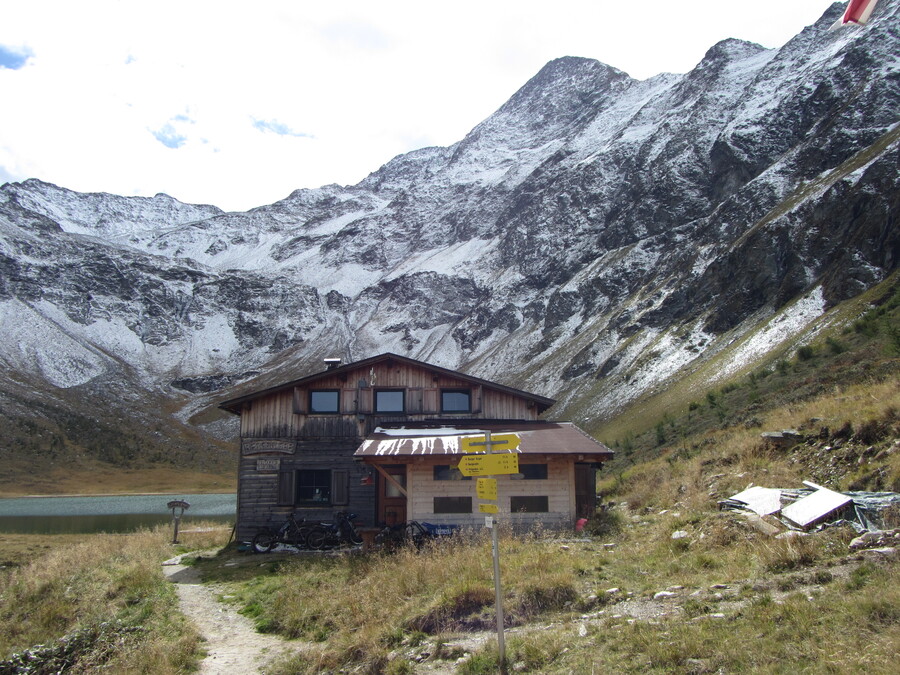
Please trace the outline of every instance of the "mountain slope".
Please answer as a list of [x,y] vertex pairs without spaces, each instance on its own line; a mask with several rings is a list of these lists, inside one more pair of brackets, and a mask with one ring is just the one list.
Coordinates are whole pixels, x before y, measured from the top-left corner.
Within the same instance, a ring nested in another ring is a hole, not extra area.
[[[897,0],[880,3],[876,18],[864,28],[827,32],[841,8],[837,5],[777,51],[733,39],[714,45],[692,72],[640,81],[594,60],[568,57],[552,61],[464,139],[449,148],[426,148],[395,158],[354,186],[298,190],[280,202],[241,213],[181,204],[161,194],[151,199],[79,194],[35,180],[0,186],[0,414],[25,429],[16,439],[46,437],[95,455],[98,450],[75,441],[59,419],[74,414],[84,425],[99,424],[98,409],[109,413],[110,436],[140,420],[141,451],[132,454],[224,463],[233,426],[206,411],[231,385],[261,386],[314,370],[326,354],[355,359],[390,350],[561,399],[555,414],[585,422],[603,418],[713,357],[724,364],[714,377],[725,376],[799,333],[824,311],[885,279],[897,266],[900,198],[900,42]],[[53,409],[42,420],[33,401]],[[17,440],[1,450],[13,457]]]

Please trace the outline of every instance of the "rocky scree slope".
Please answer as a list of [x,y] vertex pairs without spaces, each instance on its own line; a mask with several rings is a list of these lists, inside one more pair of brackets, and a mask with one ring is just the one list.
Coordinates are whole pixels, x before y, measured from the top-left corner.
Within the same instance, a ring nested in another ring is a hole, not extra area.
[[715,356],[723,377],[810,327],[828,308],[885,279],[897,266],[900,197],[900,1],[888,0],[868,26],[827,32],[842,7],[837,4],[779,50],[730,39],[713,46],[692,72],[640,80],[594,60],[566,57],[550,62],[493,114],[452,147],[420,149],[393,159],[357,185],[298,190],[281,201],[240,214],[180,203],[164,194],[148,199],[77,193],[33,179],[0,187],[0,413],[30,438],[49,437],[66,446],[66,417],[114,431],[143,419],[140,449],[218,448],[235,428],[207,410],[242,381],[255,388],[315,371],[326,354],[355,359],[390,350],[561,399],[556,413],[582,422],[603,417]]

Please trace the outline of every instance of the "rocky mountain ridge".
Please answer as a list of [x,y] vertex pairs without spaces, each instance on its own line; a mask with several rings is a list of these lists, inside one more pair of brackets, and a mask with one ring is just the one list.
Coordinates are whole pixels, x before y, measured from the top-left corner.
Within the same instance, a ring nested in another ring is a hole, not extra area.
[[730,39],[713,46],[694,70],[684,75],[663,74],[641,82],[595,60],[567,57],[552,61],[464,139],[448,148],[425,148],[394,158],[357,185],[297,190],[284,200],[243,213],[225,213],[213,206],[187,205],[161,194],[149,199],[74,192],[35,180],[0,186],[0,415],[11,421],[15,439],[55,438],[60,447],[79,444],[69,426],[115,430],[141,422],[133,457],[148,449],[192,455],[198,447],[225,448],[234,428],[206,410],[241,381],[259,387],[316,370],[323,355],[357,359],[390,350],[560,399],[556,414],[589,424],[719,354],[723,378],[800,333],[830,307],[885,279],[897,266],[900,195],[900,36],[897,0],[887,0],[867,27],[827,32],[841,8],[836,5],[779,50]]

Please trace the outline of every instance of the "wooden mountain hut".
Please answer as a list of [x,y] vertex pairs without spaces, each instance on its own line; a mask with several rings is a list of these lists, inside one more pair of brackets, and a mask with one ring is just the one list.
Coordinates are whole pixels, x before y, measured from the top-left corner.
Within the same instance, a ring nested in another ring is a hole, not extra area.
[[329,358],[323,371],[293,381],[249,393],[221,403],[220,408],[240,416],[240,455],[238,471],[237,537],[248,540],[260,527],[283,521],[291,511],[311,520],[330,520],[334,510],[352,511],[364,525],[398,524],[411,519],[463,525],[483,522],[473,480],[467,480],[454,469],[461,455],[460,438],[480,433],[515,434],[521,441],[517,450],[520,473],[498,477],[498,511],[521,525],[538,522],[554,526],[569,526],[595,509],[595,473],[602,463],[612,457],[612,452],[570,423],[541,421],[540,416],[555,402],[551,399],[395,354],[387,353],[348,364]]

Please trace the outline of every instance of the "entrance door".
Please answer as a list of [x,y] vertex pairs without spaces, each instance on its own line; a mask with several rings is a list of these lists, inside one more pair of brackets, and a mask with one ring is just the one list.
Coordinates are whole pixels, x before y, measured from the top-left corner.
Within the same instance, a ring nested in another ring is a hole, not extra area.
[[590,518],[595,512],[597,503],[596,494],[596,469],[594,464],[582,463],[575,463],[575,470],[576,518]]
[[[378,514],[379,522],[389,526],[405,523],[407,519],[407,498],[397,486],[378,472],[378,495],[379,499]],[[406,465],[389,465],[381,467],[401,486],[406,489]]]

